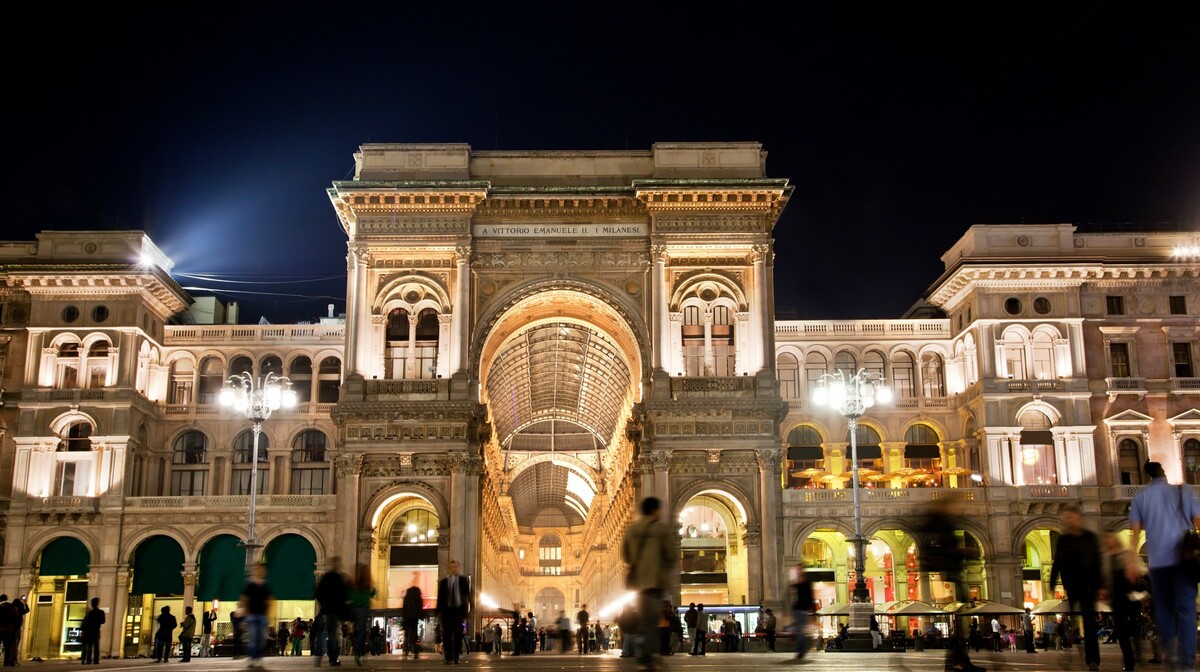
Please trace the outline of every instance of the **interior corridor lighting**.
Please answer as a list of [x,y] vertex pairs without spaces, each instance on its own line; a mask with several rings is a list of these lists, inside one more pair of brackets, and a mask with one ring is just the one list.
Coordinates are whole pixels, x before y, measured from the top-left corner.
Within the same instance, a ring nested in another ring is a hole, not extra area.
[[259,440],[263,423],[279,408],[291,408],[296,405],[297,397],[288,378],[271,373],[256,379],[248,371],[229,377],[219,396],[219,404],[242,412],[252,423],[253,441],[251,457],[251,478],[249,500],[248,534],[245,542],[246,554],[246,572],[248,576],[252,575],[252,567],[258,560],[258,550],[262,545],[256,536],[256,506],[258,483]]
[[862,520],[860,490],[859,463],[857,451],[857,436],[858,418],[877,403],[886,404],[892,400],[892,391],[885,383],[883,376],[860,368],[855,374],[847,375],[839,369],[832,374],[823,374],[813,392],[813,403],[818,406],[827,406],[847,418],[850,439],[852,464],[855,535],[852,540],[855,552],[855,583],[853,593],[853,602],[867,602],[871,599],[864,578],[866,541],[862,533]]

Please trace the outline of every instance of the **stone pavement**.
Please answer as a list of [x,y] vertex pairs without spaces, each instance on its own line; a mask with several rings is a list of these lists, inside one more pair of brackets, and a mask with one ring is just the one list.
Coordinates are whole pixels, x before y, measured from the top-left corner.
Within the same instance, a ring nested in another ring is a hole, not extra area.
[[[764,669],[851,672],[943,672],[945,651],[896,653],[811,653],[808,662],[793,665],[790,654],[737,653],[733,654],[711,653],[704,657],[695,657],[679,654],[666,659],[668,672],[732,672],[754,668]],[[612,654],[580,656],[543,653],[518,657],[471,654],[458,667],[501,672],[633,672],[637,667],[632,659],[621,659]],[[1017,672],[1050,672],[1087,670],[1080,657],[1082,646],[1069,651],[1043,652],[1033,655],[1017,652],[972,654],[972,661],[991,672],[1001,670]],[[189,672],[244,670],[248,661],[223,658],[194,659],[185,665],[174,659],[168,664],[156,664],[147,659],[125,660],[102,660],[101,664],[86,669],[151,672],[157,670],[177,669]],[[426,672],[448,669],[439,657],[429,656],[416,663],[396,655],[365,658],[363,669]],[[269,671],[306,671],[315,670],[312,657],[265,658],[264,668]],[[54,661],[40,662],[22,661],[21,667],[26,670],[61,670],[81,668],[78,661]],[[1120,651],[1114,646],[1103,646],[1101,672],[1119,672],[1121,668]],[[1139,672],[1166,672],[1162,666],[1145,664],[1138,667]],[[352,657],[345,657],[341,668],[348,672],[356,668]],[[329,671],[328,664],[323,664],[320,669]]]

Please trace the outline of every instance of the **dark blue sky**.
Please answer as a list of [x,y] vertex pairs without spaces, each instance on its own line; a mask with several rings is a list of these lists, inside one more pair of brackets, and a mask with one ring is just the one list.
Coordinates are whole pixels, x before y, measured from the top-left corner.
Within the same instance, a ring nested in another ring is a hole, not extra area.
[[[782,317],[837,318],[900,316],[941,272],[939,257],[972,223],[1045,222],[1180,222],[1200,229],[1200,12],[1197,3],[790,3],[790,10],[749,3],[458,4],[454,3],[294,3],[196,3],[136,10],[129,3],[34,9],[26,20],[9,22],[3,47],[8,65],[3,239],[29,238],[39,229],[145,228],[187,273],[261,273],[276,281],[343,274],[345,242],[324,191],[331,181],[351,176],[353,151],[363,142],[467,142],[477,149],[646,149],[655,141],[756,140],[766,145],[770,176],[790,178],[797,190],[777,229],[777,305]],[[280,298],[249,304],[242,320],[315,318],[329,299],[299,302]],[[341,310],[344,281],[242,288],[334,296]]]

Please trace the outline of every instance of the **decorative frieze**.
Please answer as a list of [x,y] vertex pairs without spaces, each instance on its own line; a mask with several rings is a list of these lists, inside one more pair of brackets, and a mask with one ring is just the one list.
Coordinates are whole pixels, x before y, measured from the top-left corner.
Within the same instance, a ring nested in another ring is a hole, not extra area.
[[467,440],[467,422],[419,423],[352,423],[347,425],[345,438],[349,441],[392,441],[415,440]]
[[373,215],[375,216],[360,216],[357,220],[357,231],[358,235],[369,234],[443,235],[461,235],[469,232],[470,222],[470,215],[446,216],[402,217]]
[[765,219],[762,215],[748,214],[729,214],[710,216],[677,216],[655,217],[654,222],[654,229],[658,232],[686,233],[733,232],[761,232],[764,228]]
[[543,252],[488,252],[478,253],[472,268],[483,269],[514,269],[527,270],[550,269],[554,270],[580,268],[612,269],[645,268],[649,263],[649,256],[643,252],[624,252],[608,251],[574,252],[547,251]]

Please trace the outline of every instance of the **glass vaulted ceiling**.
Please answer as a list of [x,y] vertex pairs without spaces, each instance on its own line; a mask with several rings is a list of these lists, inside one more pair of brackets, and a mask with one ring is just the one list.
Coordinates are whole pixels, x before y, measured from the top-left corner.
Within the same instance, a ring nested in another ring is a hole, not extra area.
[[631,374],[617,346],[599,331],[575,323],[555,322],[536,326],[519,333],[503,346],[490,369],[486,385],[493,420],[503,447],[510,450],[571,452],[602,449],[609,444],[630,390]]

